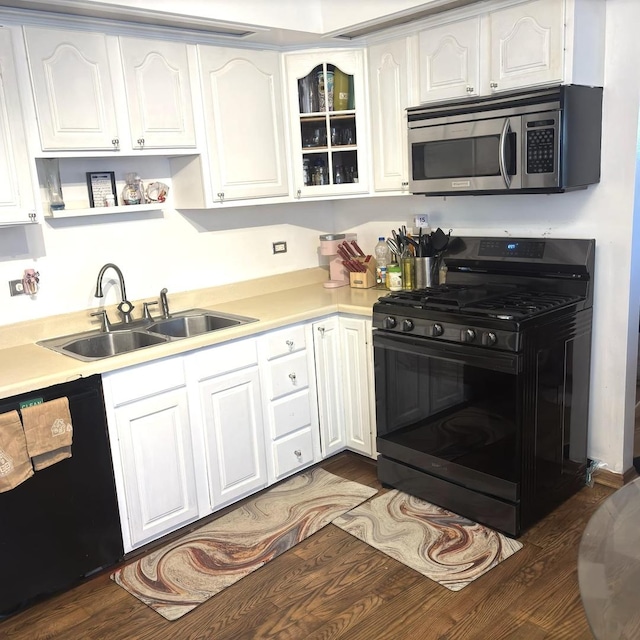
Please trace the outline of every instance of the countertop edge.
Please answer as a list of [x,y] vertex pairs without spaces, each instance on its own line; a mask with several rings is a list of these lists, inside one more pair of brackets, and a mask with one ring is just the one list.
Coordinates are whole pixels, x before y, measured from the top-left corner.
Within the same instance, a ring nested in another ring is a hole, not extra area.
[[380,290],[343,287],[336,289],[323,288],[322,283],[312,283],[283,291],[273,292],[212,305],[203,304],[202,308],[258,318],[256,322],[159,345],[129,353],[90,362],[83,362],[32,343],[0,349],[0,398],[6,398],[96,374],[101,374],[182,354],[233,340],[251,337],[292,324],[309,321],[338,313],[371,317],[373,303],[385,292]]

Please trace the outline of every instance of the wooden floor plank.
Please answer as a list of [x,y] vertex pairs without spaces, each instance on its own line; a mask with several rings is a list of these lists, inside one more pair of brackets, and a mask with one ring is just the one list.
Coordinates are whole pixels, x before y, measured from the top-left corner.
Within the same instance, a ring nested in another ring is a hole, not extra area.
[[[523,549],[459,592],[452,592],[365,544],[331,524],[176,621],[169,622],[115,584],[107,575],[97,576],[74,589],[51,598],[0,622],[0,640],[222,640],[270,638],[281,640],[404,640],[411,637],[439,640],[591,640],[577,585],[577,554],[581,535],[591,515],[613,490],[599,485],[582,490],[522,536]],[[374,463],[355,454],[341,454],[322,463],[322,467],[335,474],[380,489]]]

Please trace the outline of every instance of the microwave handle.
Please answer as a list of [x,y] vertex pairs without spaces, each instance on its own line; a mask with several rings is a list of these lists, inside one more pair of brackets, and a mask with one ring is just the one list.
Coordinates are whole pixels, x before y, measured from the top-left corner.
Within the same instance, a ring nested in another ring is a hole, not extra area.
[[510,127],[510,119],[506,118],[501,132],[499,146],[499,166],[502,177],[505,183],[506,188],[509,189],[511,185],[511,177],[507,174],[506,159],[506,147],[507,137]]

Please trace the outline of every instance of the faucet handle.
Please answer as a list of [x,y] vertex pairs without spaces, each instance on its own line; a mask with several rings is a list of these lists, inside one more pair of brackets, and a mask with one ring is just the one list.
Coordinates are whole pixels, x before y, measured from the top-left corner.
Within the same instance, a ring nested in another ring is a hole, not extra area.
[[149,308],[150,306],[157,305],[159,301],[154,301],[150,302],[144,302],[143,305],[143,318],[150,320],[154,320],[150,313]]
[[112,328],[111,324],[108,318],[107,312],[105,309],[99,310],[101,311],[94,312],[89,315],[94,316],[101,316],[101,332],[111,332]]

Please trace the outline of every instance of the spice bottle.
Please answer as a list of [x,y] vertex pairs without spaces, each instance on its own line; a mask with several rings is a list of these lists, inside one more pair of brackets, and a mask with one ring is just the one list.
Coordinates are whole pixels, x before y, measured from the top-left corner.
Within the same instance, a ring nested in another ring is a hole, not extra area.
[[402,270],[400,265],[396,262],[391,262],[387,267],[388,289],[391,291],[402,291]]

